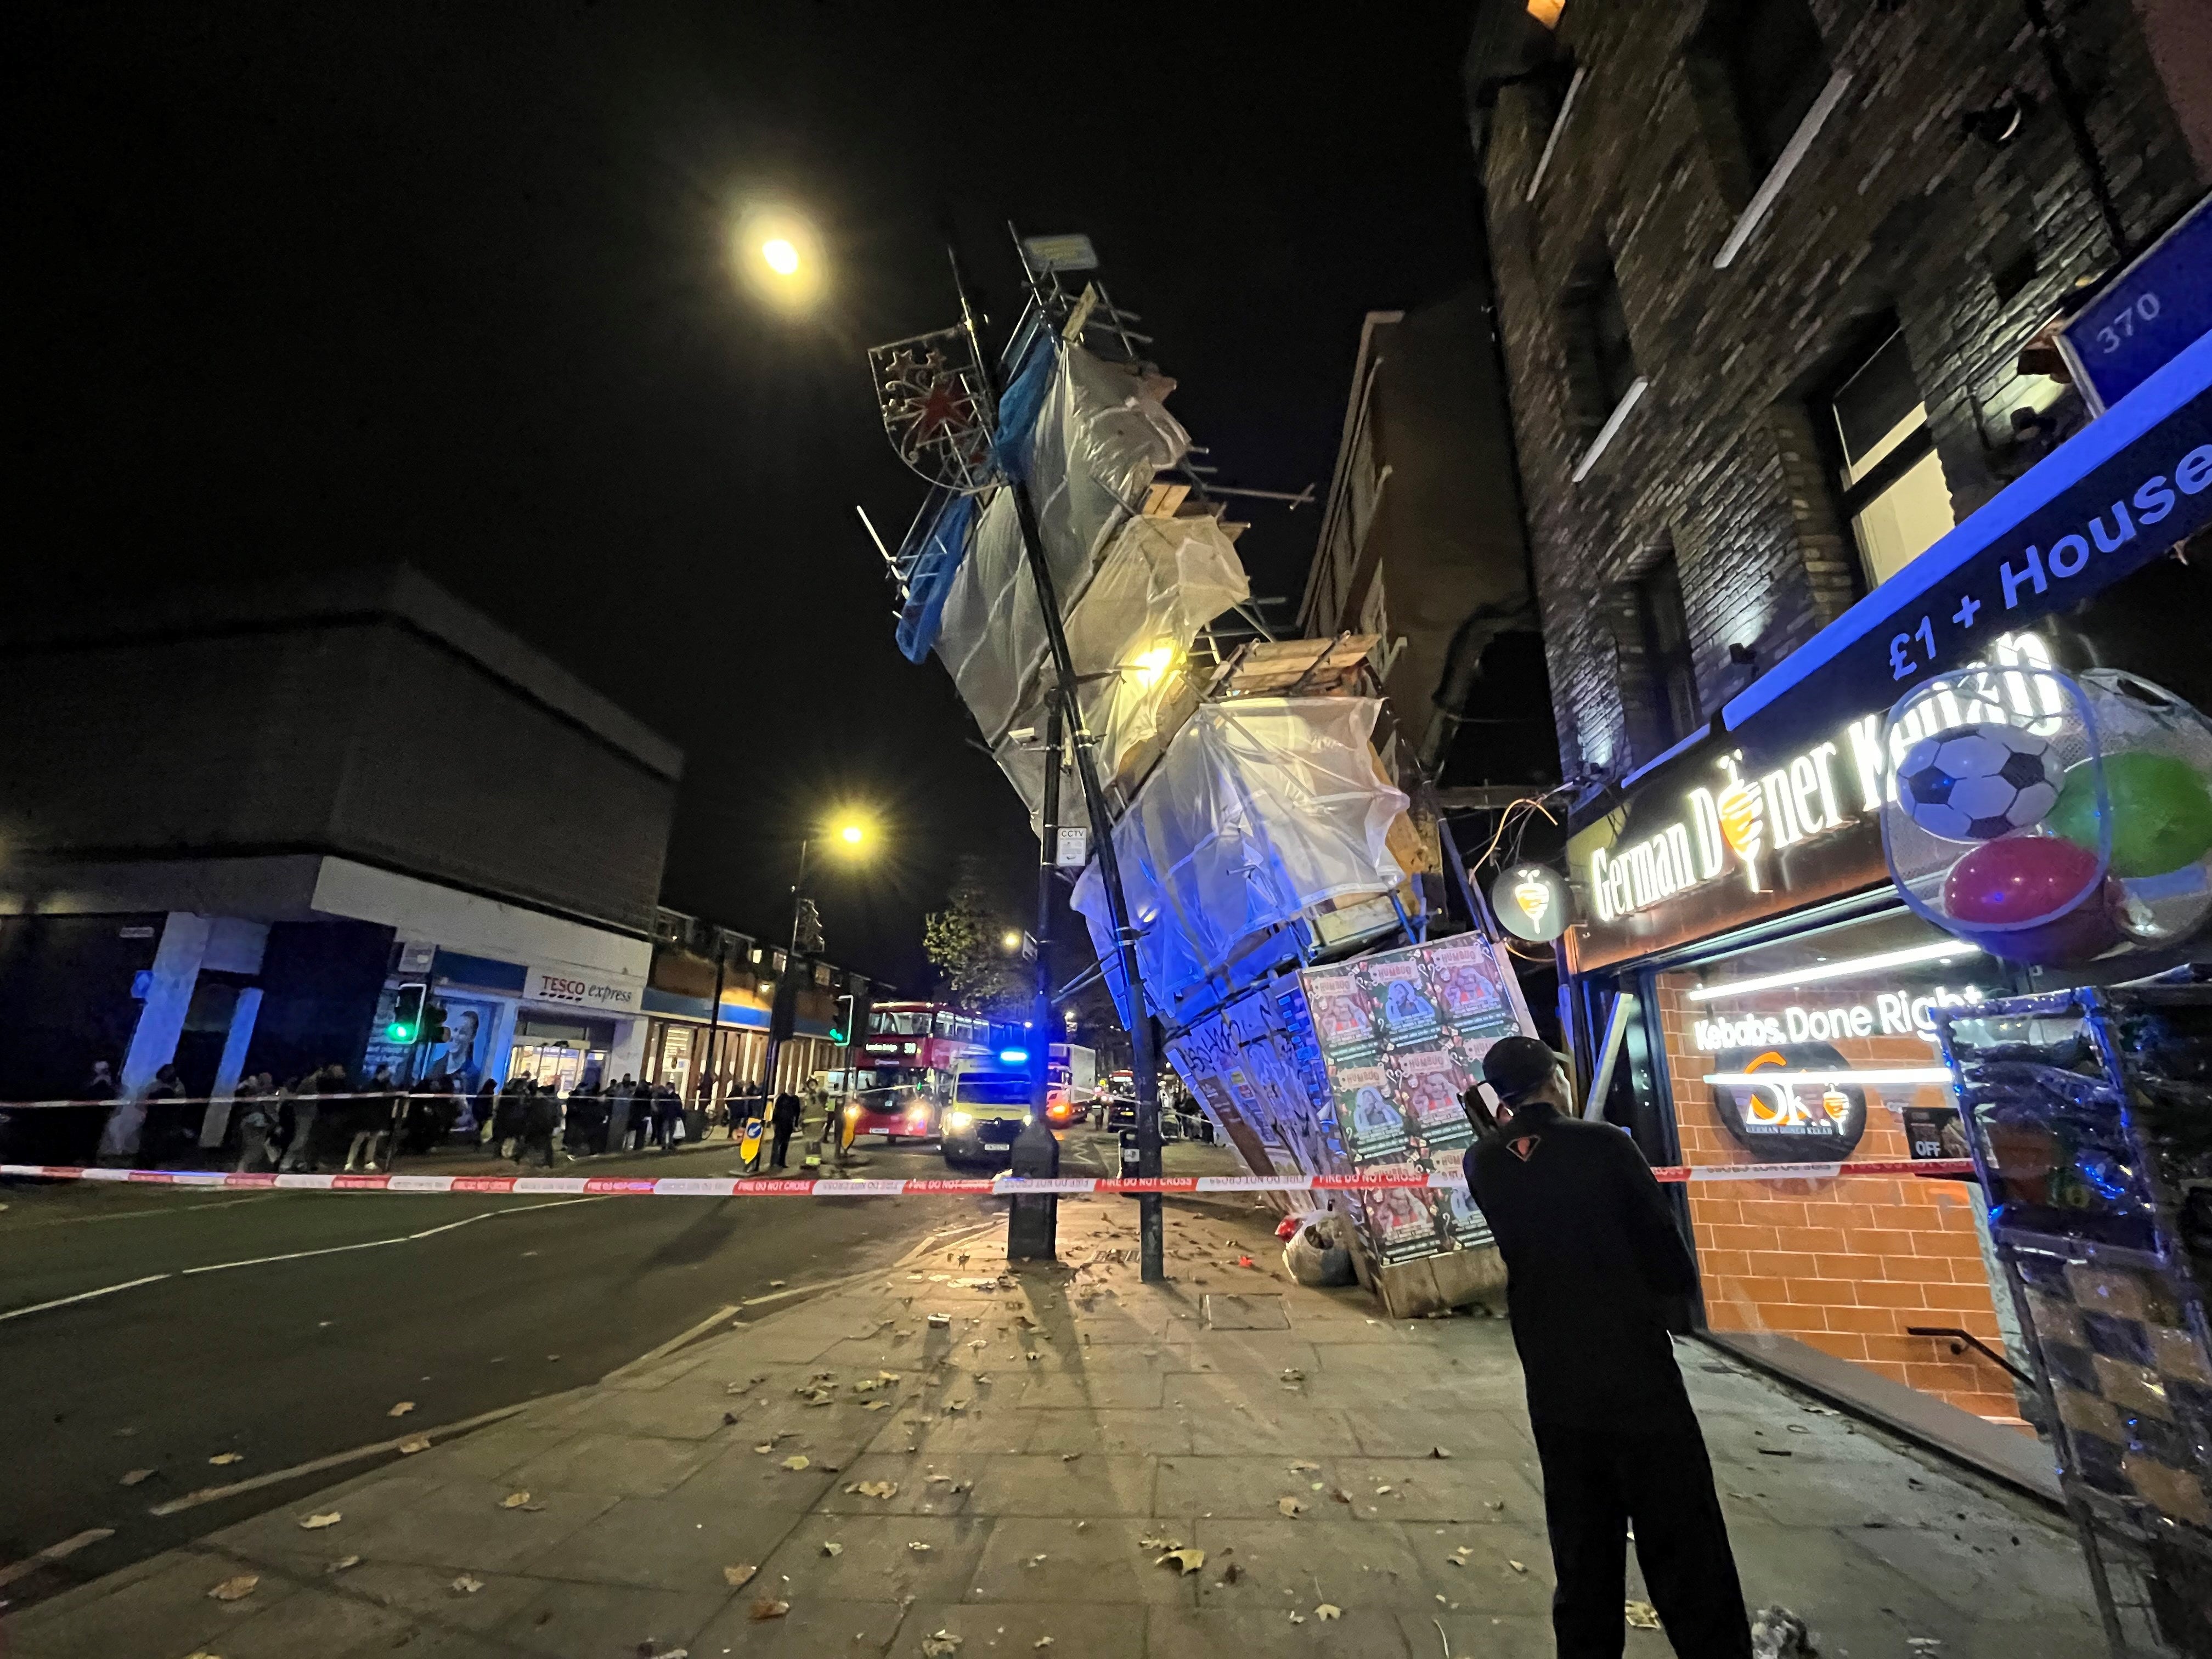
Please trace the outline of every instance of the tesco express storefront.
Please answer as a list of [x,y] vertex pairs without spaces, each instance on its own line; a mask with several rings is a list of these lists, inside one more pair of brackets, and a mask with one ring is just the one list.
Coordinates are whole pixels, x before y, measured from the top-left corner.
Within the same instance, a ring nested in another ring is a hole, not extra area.
[[[1938,930],[1901,903],[1885,861],[1879,817],[1916,729],[1885,730],[1892,706],[1932,673],[1985,665],[2023,724],[2045,714],[2051,684],[2020,670],[2124,668],[2208,708],[2212,702],[2212,336],[2204,336],[1719,712],[1711,726],[1578,814],[1567,848],[1576,921],[1566,939],[1571,1006],[1595,1108],[1632,1132],[1654,1164],[1751,1166],[1765,1162],[1923,1160],[1965,1152],[1929,1014],[1931,1007],[2070,983],[2061,970],[2013,966]],[[1705,1330],[1720,1344],[2027,1484],[2048,1484],[2049,1459],[2028,1436],[2007,1362],[2021,1365],[2006,1297],[1994,1293],[1981,1198],[1972,1181],[1903,1176],[1692,1181],[1683,1191],[1700,1265]],[[1761,1082],[1764,1071],[1821,1074],[1803,1085]]]

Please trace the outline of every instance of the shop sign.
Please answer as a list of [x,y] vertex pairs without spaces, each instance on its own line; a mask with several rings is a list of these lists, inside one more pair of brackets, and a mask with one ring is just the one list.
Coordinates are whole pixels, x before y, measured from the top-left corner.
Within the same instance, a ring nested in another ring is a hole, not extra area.
[[[1867,1108],[1864,1091],[1830,1080],[1812,1082],[1736,1083],[1713,1085],[1717,1113],[1733,1138],[1758,1158],[1784,1162],[1838,1162],[1856,1147],[1864,1132]],[[1717,1056],[1717,1071],[1753,1077],[1761,1071],[1832,1073],[1848,1072],[1850,1063],[1832,1045],[1815,1042],[1747,1048],[1725,1051]]]
[[[1886,878],[1879,821],[1881,806],[1893,794],[1895,767],[1924,731],[1917,720],[1885,733],[1886,705],[1832,727],[1818,738],[1776,753],[1762,748],[1759,732],[1746,730],[1733,748],[1696,750],[1646,781],[1619,807],[1568,842],[1569,875],[1583,896],[1583,922],[1570,935],[1577,972],[1666,947]],[[2051,716],[2051,686],[2017,670],[2051,667],[2053,653],[2041,636],[2027,633],[1995,640],[1989,659],[1998,699],[2030,730]]]
[[1541,865],[1524,864],[1508,868],[1497,878],[1491,890],[1492,904],[1501,925],[1516,936],[1529,942],[1549,943],[1562,936],[1570,919],[1571,898],[1565,884],[1553,871]]
[[1906,1106],[1902,1111],[1903,1126],[1912,1161],[1945,1160],[1970,1158],[1971,1153],[1956,1107]]
[[2058,335],[2075,380],[2098,414],[2133,390],[2193,341],[2212,330],[2212,198],[2206,198],[2076,313]]
[[524,997],[534,1002],[597,1008],[617,1013],[635,1012],[639,1006],[639,988],[633,984],[581,977],[569,972],[532,969]]
[[1940,985],[1922,992],[1896,988],[1878,992],[1870,999],[1846,1004],[1810,1007],[1793,1005],[1774,1012],[1730,1016],[1724,1013],[1694,1021],[1692,1030],[1693,1048],[1707,1054],[1755,1046],[1911,1036],[1934,1042],[1933,1008],[1961,1006],[1985,1000],[1983,991],[1970,984],[1959,992]]

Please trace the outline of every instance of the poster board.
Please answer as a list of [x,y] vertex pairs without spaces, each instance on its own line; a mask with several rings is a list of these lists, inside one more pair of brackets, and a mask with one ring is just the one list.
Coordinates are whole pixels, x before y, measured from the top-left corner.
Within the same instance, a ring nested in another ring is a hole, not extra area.
[[[1471,933],[1301,971],[1299,978],[1326,1080],[1328,1115],[1349,1172],[1414,1176],[1455,1172],[1475,1133],[1461,1102],[1465,1091],[1481,1077],[1481,1057],[1498,1039],[1524,1031],[1510,988],[1510,970],[1484,937]],[[1360,1201],[1356,1208],[1377,1261],[1386,1265],[1492,1243],[1490,1230],[1471,1200],[1456,1190],[1407,1188],[1383,1192]]]

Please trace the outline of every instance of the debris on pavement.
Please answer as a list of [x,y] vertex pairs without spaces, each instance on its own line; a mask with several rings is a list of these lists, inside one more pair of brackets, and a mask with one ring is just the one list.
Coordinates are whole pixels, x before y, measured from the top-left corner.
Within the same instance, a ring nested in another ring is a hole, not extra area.
[[521,1510],[531,1504],[531,1493],[526,1490],[511,1492],[498,1501],[498,1507],[508,1510]]
[[1439,1446],[1434,1446],[1428,1454],[1429,1458],[1438,1460],[1449,1459],[1452,1455],[1449,1450]]
[[1629,1627],[1658,1632],[1662,1627],[1656,1607],[1650,1602],[1630,1599],[1625,1604],[1625,1616]]
[[334,1575],[346,1571],[360,1564],[362,1558],[357,1554],[349,1554],[335,1559],[325,1565],[323,1571],[325,1575]]
[[750,1607],[749,1616],[754,1622],[763,1622],[784,1617],[789,1612],[790,1603],[784,1600],[764,1597],[755,1601]]
[[473,1594],[483,1589],[485,1582],[465,1572],[452,1582],[450,1588],[457,1593]]
[[1293,1497],[1285,1496],[1279,1498],[1277,1507],[1279,1514],[1285,1517],[1294,1518],[1304,1512],[1304,1505],[1300,1500]]
[[401,1401],[390,1408],[386,1415],[394,1419],[409,1413],[415,1410],[415,1402],[409,1401]]
[[207,1462],[213,1466],[224,1466],[241,1461],[244,1455],[234,1451],[228,1451],[210,1456]]
[[432,1443],[428,1437],[419,1437],[401,1442],[396,1449],[403,1455],[410,1455],[428,1449]]
[[724,1566],[722,1571],[726,1583],[732,1588],[740,1588],[749,1582],[758,1571],[757,1566],[752,1564],[736,1564]]
[[821,1546],[821,1553],[825,1557],[834,1558],[842,1555],[844,1547],[841,1541],[824,1541]]
[[126,1472],[121,1478],[119,1484],[127,1486],[133,1486],[153,1476],[157,1472],[151,1468],[137,1468]]
[[919,1540],[909,1540],[907,1547],[910,1552],[919,1553],[930,1552],[932,1546],[926,1542]]
[[1784,1606],[1773,1605],[1759,1609],[1752,1623],[1753,1659],[1813,1659],[1815,1651],[1809,1630],[1802,1620]]
[[944,1628],[936,1632],[923,1638],[921,1650],[926,1659],[942,1659],[957,1652],[964,1639]]
[[1517,1560],[1509,1559],[1507,1564],[1511,1570],[1519,1574],[1525,1574],[1528,1570],[1524,1563]]
[[311,1530],[325,1528],[338,1523],[342,1518],[342,1514],[338,1510],[321,1513],[313,1513],[299,1522],[300,1528]]
[[1315,1610],[1316,1617],[1323,1621],[1329,1621],[1341,1618],[1341,1608],[1333,1604],[1324,1602],[1317,1605]]
[[238,1601],[253,1593],[260,1581],[259,1575],[248,1573],[227,1577],[209,1589],[206,1594],[209,1598],[224,1601]]
[[1200,1570],[1206,1556],[1203,1549],[1194,1547],[1174,1547],[1166,1551],[1157,1559],[1155,1565],[1176,1565],[1183,1577]]
[[896,1496],[899,1489],[897,1483],[890,1481],[866,1481],[847,1484],[842,1490],[847,1494],[883,1499],[888,1499]]
[[796,1472],[804,1470],[811,1466],[811,1460],[802,1453],[787,1457],[781,1462],[781,1467],[788,1471]]

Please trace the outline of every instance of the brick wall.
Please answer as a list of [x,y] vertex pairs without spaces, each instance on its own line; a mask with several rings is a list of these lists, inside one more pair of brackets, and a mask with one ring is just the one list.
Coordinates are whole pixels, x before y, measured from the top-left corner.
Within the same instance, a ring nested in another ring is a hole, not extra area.
[[[1972,510],[2004,482],[2008,414],[2023,396],[2017,352],[2070,288],[2109,269],[2115,258],[2035,40],[2018,4],[1904,0],[1893,9],[1852,0],[1811,0],[1828,60],[1850,83],[1772,210],[1728,270],[1713,264],[1756,180],[1718,137],[1711,74],[1692,49],[1703,0],[1573,0],[1554,43],[1588,73],[1533,204],[1525,199],[1557,96],[1528,83],[1498,90],[1483,163],[1492,257],[1564,765],[1570,774],[1627,770],[1648,738],[1624,730],[1615,608],[1603,598],[1670,538],[1679,562],[1701,699],[1708,713],[1839,613],[1855,596],[1856,554],[1838,514],[1808,400],[1876,317],[1893,312],[1905,335],[1958,514]],[[2051,0],[2129,236],[2141,245],[2204,190],[2127,0]],[[1585,480],[1570,477],[1592,433],[1584,380],[1570,371],[1579,346],[1561,302],[1595,258],[1615,268],[1638,368],[1651,386]],[[2018,137],[2001,149],[1963,133],[1960,118],[2010,88],[2034,100]],[[1756,653],[1748,668],[1730,661],[1731,644]]]
[[[1905,1334],[1907,1325],[1963,1328],[2002,1351],[1992,1293],[1966,1184],[1912,1177],[1850,1177],[1831,1181],[1692,1182],[1688,1198],[1711,1328],[1779,1333],[1988,1418],[2015,1422],[2018,1407],[2005,1374],[1971,1351],[1954,1357],[1947,1340]],[[1683,999],[1692,975],[1658,975],[1656,989],[1683,1161],[1694,1167],[1757,1162],[1723,1127],[1700,1076],[1712,1069],[1712,1056],[1690,1046],[1693,1007]],[[1929,1065],[1930,1048],[1917,1038],[1873,1036],[1833,1043],[1853,1066]],[[1905,1159],[1911,1154],[1898,1113],[1870,1099],[1864,1136],[1852,1158],[1869,1160]],[[1802,994],[1780,991],[1731,998],[1729,1012],[1774,1014]],[[1911,1091],[1909,1104],[1946,1105],[1948,1091],[1926,1086]],[[1897,1104],[1908,1103],[1906,1090],[1893,1087],[1881,1092]]]

